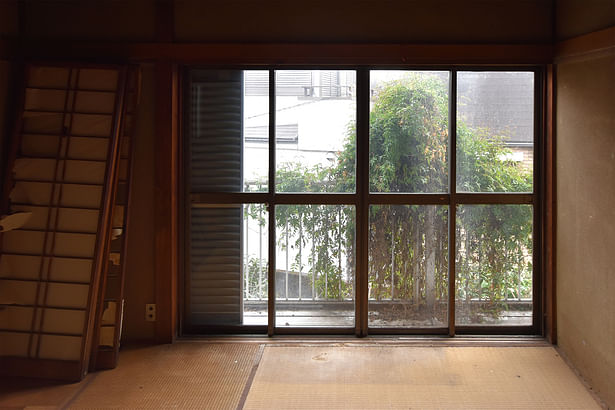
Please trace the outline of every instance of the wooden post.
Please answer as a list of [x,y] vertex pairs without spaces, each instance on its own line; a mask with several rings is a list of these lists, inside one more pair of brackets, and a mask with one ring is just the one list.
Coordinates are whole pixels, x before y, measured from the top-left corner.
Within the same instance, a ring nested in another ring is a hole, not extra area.
[[177,130],[178,86],[177,66],[169,62],[157,62],[155,71],[156,81],[155,100],[156,126],[154,139],[155,149],[155,174],[154,211],[155,253],[154,260],[155,296],[157,308],[157,317],[155,329],[155,340],[159,343],[171,343],[175,338],[177,331],[177,293],[178,271],[178,184],[179,180],[178,157],[178,134]]

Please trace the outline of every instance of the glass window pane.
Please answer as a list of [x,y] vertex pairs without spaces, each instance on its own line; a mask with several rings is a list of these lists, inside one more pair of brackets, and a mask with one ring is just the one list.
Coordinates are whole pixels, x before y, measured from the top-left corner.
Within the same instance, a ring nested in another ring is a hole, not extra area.
[[370,192],[436,193],[448,191],[448,139],[449,71],[370,71],[370,79],[371,101],[370,106]]
[[532,225],[532,205],[460,205],[457,212],[456,277],[456,325],[531,325],[533,305],[532,300],[532,252],[533,246]]
[[276,211],[276,327],[354,327],[355,229],[355,210],[353,206],[337,205],[278,205]]
[[243,325],[268,325],[268,311],[267,307],[268,293],[268,215],[267,207],[263,204],[244,204],[243,209],[243,232],[242,236],[243,278]]
[[448,306],[448,206],[370,205],[369,226],[369,313],[368,323],[370,327],[446,327]]
[[267,244],[268,232],[267,228],[268,214],[264,204],[249,204],[247,205],[224,205],[192,206],[190,214],[190,236],[189,273],[187,277],[187,304],[188,314],[187,321],[189,325],[267,325]]
[[214,70],[192,70],[190,82],[190,185],[191,192],[244,192],[268,190],[268,152],[269,130],[268,71]]
[[269,72],[262,70],[250,70],[244,72],[243,123],[243,138],[244,142],[243,153],[243,191],[248,192],[268,192],[269,136]]
[[457,79],[457,179],[456,183],[458,192],[532,192],[533,172],[534,128],[534,72],[459,72]]
[[355,192],[355,166],[356,72],[335,70],[283,70],[276,73],[276,192]]

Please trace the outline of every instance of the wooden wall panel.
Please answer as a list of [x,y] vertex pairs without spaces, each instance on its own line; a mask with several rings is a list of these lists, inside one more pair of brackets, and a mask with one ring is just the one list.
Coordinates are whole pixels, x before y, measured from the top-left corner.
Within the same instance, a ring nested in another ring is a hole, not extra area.
[[299,3],[274,0],[260,1],[244,0],[205,2],[177,0],[175,8],[175,41],[198,42],[306,42],[326,43],[330,42],[349,43],[365,42],[372,43],[402,42],[417,43],[509,43],[550,42],[552,29],[551,14],[552,1],[544,0],[524,0],[520,1],[494,0],[487,1],[479,0],[458,1],[452,0],[390,0],[384,1],[362,0],[341,0],[337,1],[311,0]]
[[154,0],[89,1],[75,0],[49,1],[43,0],[27,0],[25,10],[25,22],[24,33],[27,38],[72,38],[84,40],[152,40],[154,36],[154,29],[155,25],[154,16],[155,11]]

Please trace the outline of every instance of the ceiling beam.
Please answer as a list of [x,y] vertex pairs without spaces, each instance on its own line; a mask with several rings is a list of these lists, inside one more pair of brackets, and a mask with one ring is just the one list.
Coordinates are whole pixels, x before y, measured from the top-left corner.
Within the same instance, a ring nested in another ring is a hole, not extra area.
[[330,44],[267,44],[233,43],[223,44],[155,42],[149,43],[118,43],[30,40],[25,42],[17,49],[9,43],[4,45],[0,42],[0,51],[3,55],[18,53],[28,59],[80,60],[128,62],[167,61],[189,64],[308,65],[402,65],[423,64],[438,65],[461,64],[549,64],[553,58],[553,47],[549,44],[466,44]]

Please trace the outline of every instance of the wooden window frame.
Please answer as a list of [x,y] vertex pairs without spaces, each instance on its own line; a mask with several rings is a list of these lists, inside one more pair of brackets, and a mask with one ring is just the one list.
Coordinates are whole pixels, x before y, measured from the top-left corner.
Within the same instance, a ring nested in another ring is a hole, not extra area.
[[[545,123],[547,95],[546,87],[549,83],[549,66],[539,65],[382,65],[349,64],[345,65],[322,64],[306,65],[289,64],[259,65],[226,65],[184,66],[183,74],[191,69],[269,70],[269,124],[275,124],[275,71],[298,69],[356,70],[357,76],[357,105],[356,189],[354,193],[275,193],[275,156],[276,152],[275,127],[269,127],[269,179],[267,192],[203,193],[190,193],[185,190],[188,175],[185,159],[180,165],[182,176],[180,181],[181,239],[182,246],[180,266],[179,305],[180,335],[215,333],[266,333],[270,336],[284,334],[353,334],[360,336],[383,334],[460,335],[472,334],[495,335],[545,335],[544,313],[545,309],[544,297],[549,289],[543,285],[545,281],[545,212],[545,145],[548,141],[548,131]],[[368,301],[367,236],[369,208],[371,204],[412,205],[447,205],[449,213],[449,260],[448,324],[447,328],[368,328]],[[188,326],[183,320],[186,299],[184,278],[187,273],[189,234],[185,214],[192,204],[241,204],[262,203],[269,208],[268,247],[268,326]],[[275,327],[275,206],[286,204],[354,205],[356,212],[356,253],[355,328],[319,327]],[[369,71],[379,69],[428,71],[436,70],[449,72],[449,184],[447,193],[369,193]],[[534,73],[534,100],[533,193],[456,193],[456,122],[457,76],[458,71],[521,71]],[[455,249],[454,242],[456,238],[455,225],[457,205],[477,205],[478,204],[528,204],[533,206],[533,298],[532,324],[527,326],[513,326],[455,325]],[[182,135],[182,158],[188,158],[186,136]],[[187,81],[181,87],[181,92],[187,95]],[[188,114],[184,111],[180,117],[185,121]],[[185,101],[184,95],[179,100]]]

